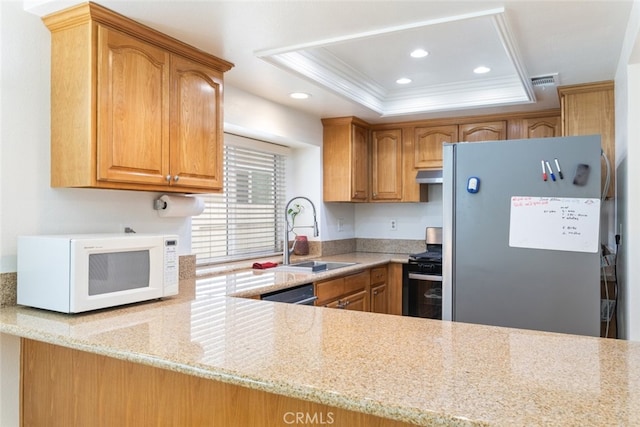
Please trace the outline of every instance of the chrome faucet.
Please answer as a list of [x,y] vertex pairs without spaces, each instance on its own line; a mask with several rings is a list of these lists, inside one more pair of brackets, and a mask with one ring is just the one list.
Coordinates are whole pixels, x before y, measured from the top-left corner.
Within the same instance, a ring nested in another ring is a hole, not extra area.
[[[296,196],[289,200],[286,205],[284,211],[285,221],[283,245],[284,245],[283,252],[283,265],[290,265],[290,256],[293,254],[296,242],[295,240],[291,249],[289,249],[289,233],[295,228],[313,228],[313,237],[319,237],[319,231],[316,216],[316,209],[314,204],[309,198],[302,196]],[[309,202],[313,210],[313,225],[303,226],[289,226],[288,213],[289,207],[293,201],[298,199],[303,199]]]

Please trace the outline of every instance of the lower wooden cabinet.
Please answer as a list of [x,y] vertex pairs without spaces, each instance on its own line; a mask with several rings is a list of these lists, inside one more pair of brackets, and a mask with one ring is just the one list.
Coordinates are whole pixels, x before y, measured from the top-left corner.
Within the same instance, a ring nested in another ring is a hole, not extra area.
[[384,283],[379,285],[371,287],[371,294],[370,298],[371,304],[371,312],[381,313],[386,314],[388,313],[388,298],[387,285],[388,284]]
[[366,290],[362,290],[353,294],[345,296],[326,305],[326,307],[331,308],[335,308],[358,311],[369,311],[368,297],[368,293]]
[[316,301],[316,306],[323,306],[331,308],[336,308],[365,311],[369,311],[369,300],[370,270],[369,269],[352,274],[315,283],[315,294],[318,298]]
[[389,314],[398,315],[402,315],[402,297],[403,275],[403,263],[393,263],[388,264],[388,304]]
[[388,284],[388,266],[383,266],[381,267],[376,267],[371,269],[370,303],[370,311],[372,312],[388,314],[389,313],[388,292],[387,293]]
[[331,308],[365,311],[380,313],[389,313],[388,266],[376,267],[352,274],[314,283],[317,298],[315,305]]
[[337,426],[406,426],[410,424],[291,397],[190,375],[23,338],[21,354],[21,426],[76,426],[248,426],[277,427],[289,424],[298,425],[292,417],[296,413],[332,415],[324,421]]

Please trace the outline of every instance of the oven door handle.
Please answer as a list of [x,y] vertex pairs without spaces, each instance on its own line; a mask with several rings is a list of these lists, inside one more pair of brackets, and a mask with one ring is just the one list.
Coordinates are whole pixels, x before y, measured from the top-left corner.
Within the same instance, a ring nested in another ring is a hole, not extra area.
[[438,275],[431,275],[416,273],[409,273],[408,276],[409,279],[422,280],[432,281],[437,282],[441,282],[443,281],[442,276]]

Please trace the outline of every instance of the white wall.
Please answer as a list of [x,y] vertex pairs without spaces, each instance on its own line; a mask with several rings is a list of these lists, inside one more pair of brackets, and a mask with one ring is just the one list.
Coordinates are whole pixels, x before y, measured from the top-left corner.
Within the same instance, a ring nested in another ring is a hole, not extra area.
[[633,167],[640,159],[640,123],[636,118],[640,116],[640,37],[640,1],[635,0],[630,17],[615,80],[616,90],[616,172],[617,176],[616,195],[616,232],[621,235],[621,243],[618,255],[618,280],[620,291],[619,307],[620,337],[636,341],[640,340],[640,313],[636,308],[640,299],[640,264],[634,261],[640,258],[640,224],[636,219],[640,213],[640,189],[637,184],[640,179],[640,168]]
[[[625,156],[620,159],[620,178],[624,177],[624,181],[618,187],[620,194],[618,205],[619,228],[621,236],[621,241],[618,272],[619,270],[621,291],[620,302],[623,315],[621,321],[621,337],[640,342],[640,312],[635,308],[640,300],[640,264],[633,261],[640,259],[640,222],[636,221],[640,213],[640,189],[637,184],[640,180],[640,169],[632,167],[640,161],[640,148],[637,143],[640,139],[640,126],[637,120],[625,120],[627,150]],[[627,72],[627,94],[640,94],[640,63],[629,65]],[[627,118],[640,117],[640,98],[627,96]]]
[[[442,227],[443,206],[442,201],[442,185],[429,185],[428,203],[386,203],[360,204],[356,206],[356,236],[362,238],[377,238],[398,239],[421,240],[425,238],[425,230],[426,226],[437,227]],[[391,230],[391,220],[394,220],[397,226],[397,230]]]

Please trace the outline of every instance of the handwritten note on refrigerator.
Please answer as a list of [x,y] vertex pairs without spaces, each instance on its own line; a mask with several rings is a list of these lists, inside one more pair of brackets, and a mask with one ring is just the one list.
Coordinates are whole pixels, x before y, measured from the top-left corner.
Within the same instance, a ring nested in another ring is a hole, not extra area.
[[563,198],[543,197],[511,196],[509,240],[509,246],[513,247],[595,253],[599,248],[599,237],[600,199],[594,198]]

